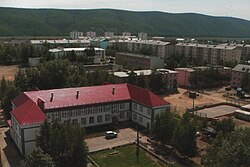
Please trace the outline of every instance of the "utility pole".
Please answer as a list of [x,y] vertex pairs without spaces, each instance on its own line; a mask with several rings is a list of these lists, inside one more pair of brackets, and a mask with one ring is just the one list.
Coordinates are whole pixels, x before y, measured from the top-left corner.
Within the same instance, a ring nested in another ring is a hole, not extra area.
[[137,129],[136,127],[137,131],[137,135],[136,146],[136,154],[137,160],[137,164],[139,164],[139,134],[138,125],[138,121],[137,124]]

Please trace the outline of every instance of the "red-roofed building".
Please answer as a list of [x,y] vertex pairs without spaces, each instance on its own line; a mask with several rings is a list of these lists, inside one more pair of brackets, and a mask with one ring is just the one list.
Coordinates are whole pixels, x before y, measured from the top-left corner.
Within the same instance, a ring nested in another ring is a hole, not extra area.
[[36,137],[39,133],[41,125],[46,119],[50,122],[54,120],[63,123],[70,121],[74,124],[78,124],[82,127],[87,127],[112,123],[115,121],[124,121],[131,120],[138,123],[143,126],[150,129],[154,121],[157,114],[164,112],[170,108],[170,103],[167,102],[147,89],[128,84],[111,84],[105,85],[88,87],[70,88],[24,92],[13,100],[12,99],[13,109],[11,113],[11,126],[10,131],[12,137],[20,151],[24,155],[30,152],[35,145]]

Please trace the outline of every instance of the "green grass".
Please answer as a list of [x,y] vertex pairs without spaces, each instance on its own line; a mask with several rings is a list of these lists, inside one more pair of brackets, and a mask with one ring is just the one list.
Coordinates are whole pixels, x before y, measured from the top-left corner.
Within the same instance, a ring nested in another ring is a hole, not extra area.
[[[153,160],[152,161],[152,156],[151,156],[147,153],[144,150],[140,149],[139,162],[139,164],[137,164],[135,153],[136,153],[136,149],[135,145],[131,145],[122,147],[112,150],[107,150],[91,154],[91,158],[99,165],[102,167],[110,167],[114,166],[125,167],[162,167],[163,165]],[[109,154],[116,151],[120,152],[119,153],[112,155]]]

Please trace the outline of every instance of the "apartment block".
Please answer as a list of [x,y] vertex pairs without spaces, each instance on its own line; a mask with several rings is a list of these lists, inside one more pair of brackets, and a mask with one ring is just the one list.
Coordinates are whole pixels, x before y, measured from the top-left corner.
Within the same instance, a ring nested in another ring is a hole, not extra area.
[[90,31],[86,33],[86,36],[92,38],[96,37],[96,32],[94,32]]
[[131,33],[129,32],[122,32],[122,36],[124,37],[127,36],[131,36]]
[[245,74],[247,73],[250,79],[250,65],[239,64],[232,69],[231,85],[232,87],[236,88],[240,88],[241,86],[241,82]]
[[225,62],[232,61],[234,61],[239,63],[241,60],[241,49],[240,49],[235,46],[214,45],[201,44],[191,43],[177,43],[175,47],[175,54],[178,55],[182,55],[186,57],[191,58],[197,63],[200,65],[204,65],[208,64],[213,65],[221,65]]
[[159,68],[163,68],[164,66],[164,59],[160,57],[152,56],[141,55],[137,54],[129,53],[117,53],[115,57],[115,60],[116,64],[121,65],[126,69],[134,70],[135,69],[142,69]]
[[74,31],[70,32],[70,38],[73,39],[79,39],[79,37],[83,37],[84,35],[84,33],[82,32],[81,32]]
[[138,34],[138,39],[143,40],[147,40],[147,33],[141,32],[139,33]]
[[114,32],[105,32],[104,35],[104,37],[113,37],[114,36]]

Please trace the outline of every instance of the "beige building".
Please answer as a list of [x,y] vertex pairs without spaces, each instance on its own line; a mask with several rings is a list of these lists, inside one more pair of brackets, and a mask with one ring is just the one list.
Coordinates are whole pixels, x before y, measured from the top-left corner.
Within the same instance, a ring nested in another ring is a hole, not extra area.
[[79,39],[79,37],[83,37],[83,35],[84,37],[83,32],[72,31],[71,33],[70,31],[70,38],[73,39]]
[[92,32],[90,31],[86,33],[86,36],[92,38],[96,37],[96,32]]
[[241,49],[240,49],[235,46],[214,45],[190,43],[177,43],[175,47],[175,54],[180,55],[182,55],[186,57],[191,57],[197,63],[201,65],[212,64],[210,65],[215,65],[222,64],[226,62],[231,61],[240,62],[241,60]]
[[232,69],[231,85],[232,87],[236,88],[240,88],[241,86],[241,82],[244,76],[244,74],[248,73],[250,77],[250,65],[247,65],[239,64]]
[[141,32],[139,33],[138,34],[138,39],[143,40],[147,40],[147,33]]
[[131,36],[131,33],[129,32],[122,32],[122,36],[125,36],[123,37],[127,36]]
[[104,35],[106,37],[113,37],[114,36],[114,32],[105,32]]
[[138,53],[142,50],[145,49],[150,51],[153,56],[159,57],[163,58],[163,59],[174,55],[175,53],[175,46],[170,43],[171,42],[166,42],[151,40],[112,40],[114,41],[110,41],[109,44],[111,46],[115,46],[120,50],[126,52],[134,53]]

